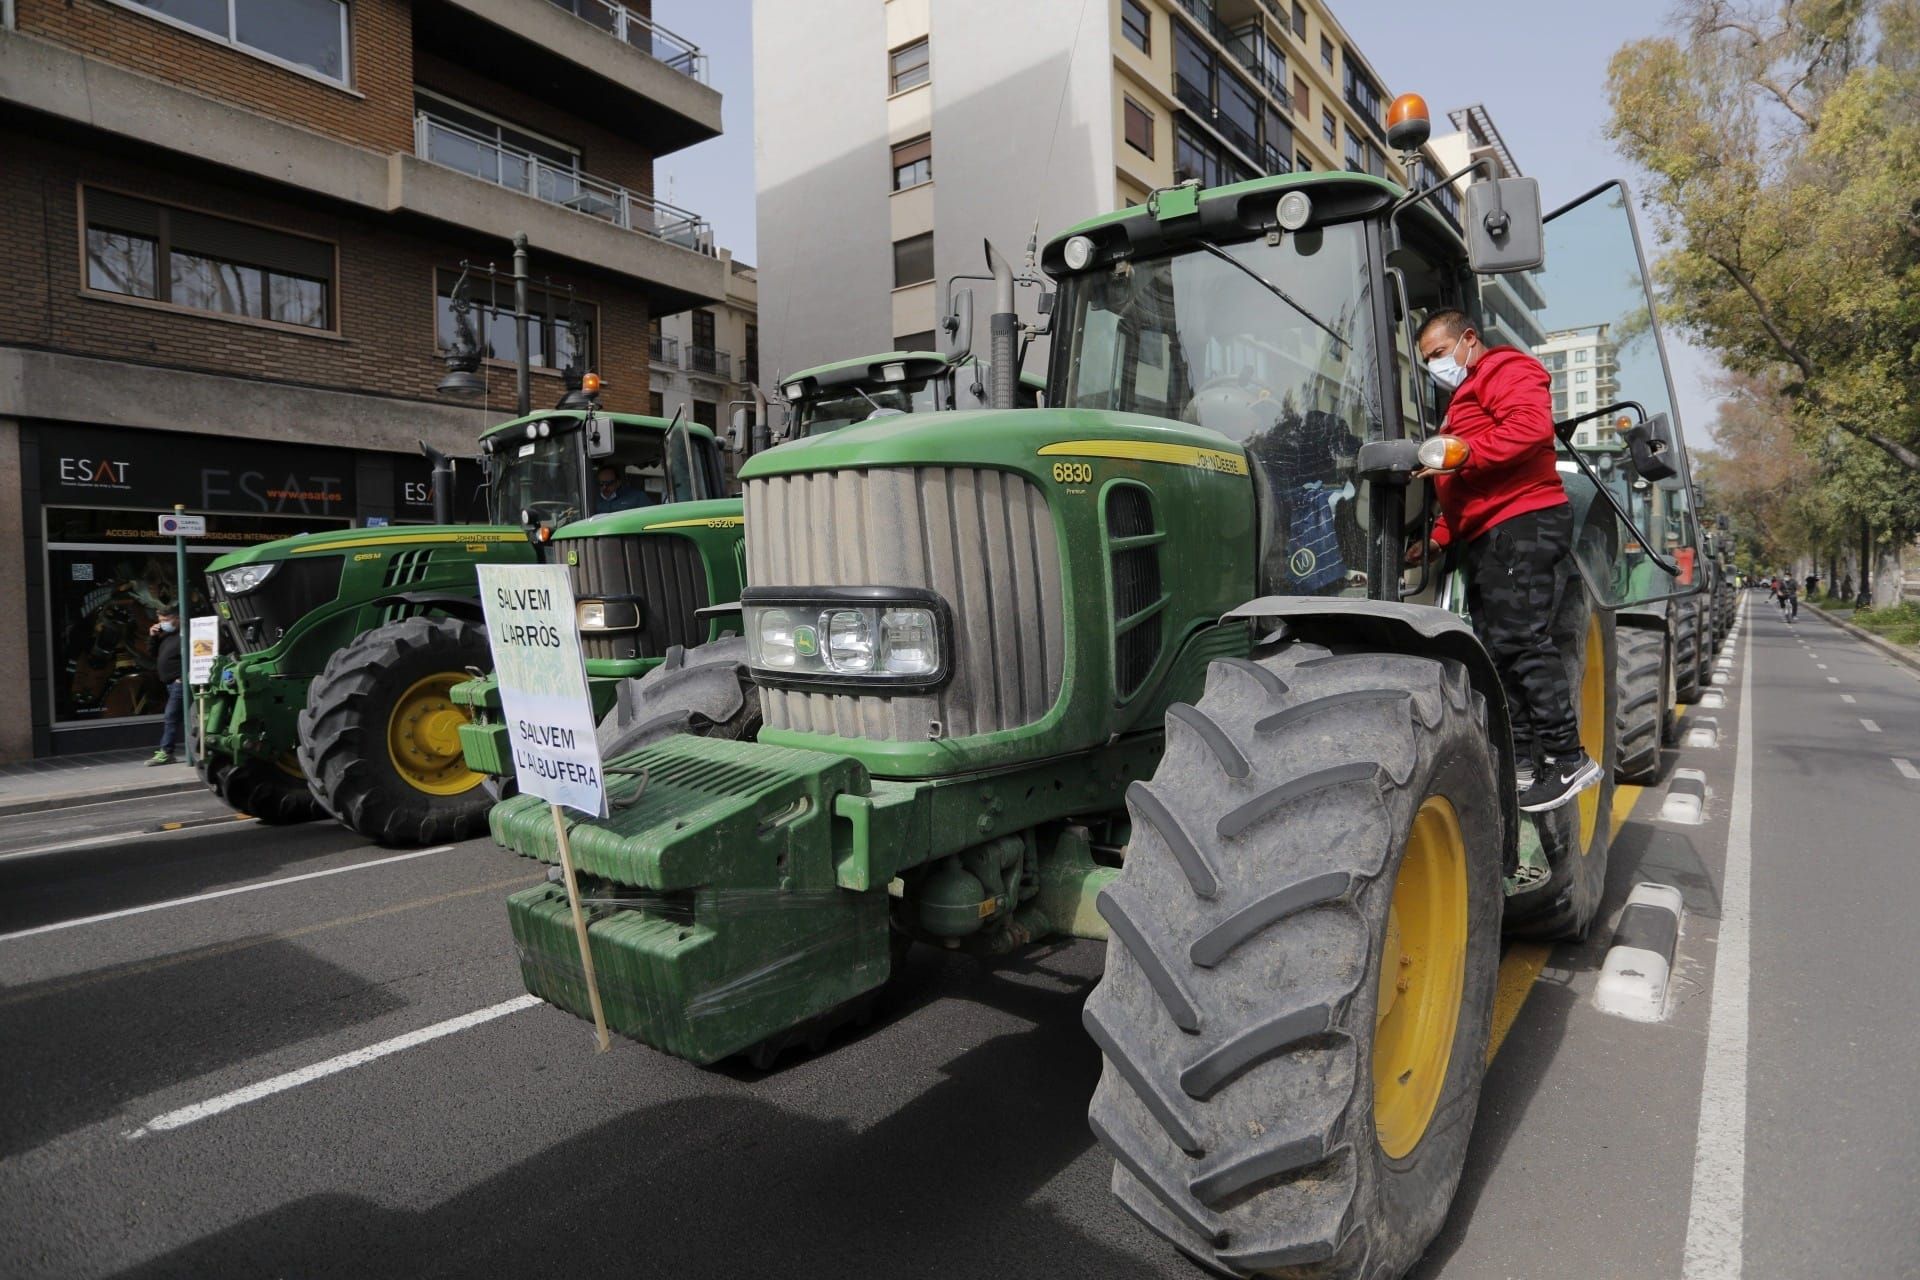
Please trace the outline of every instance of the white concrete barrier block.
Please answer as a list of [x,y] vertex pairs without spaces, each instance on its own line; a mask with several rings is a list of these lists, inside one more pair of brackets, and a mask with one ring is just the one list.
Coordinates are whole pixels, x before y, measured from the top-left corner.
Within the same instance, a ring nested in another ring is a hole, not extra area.
[[1684,744],[1688,748],[1717,749],[1718,741],[1718,731],[1717,720],[1712,717],[1690,717],[1687,723],[1687,732]]
[[1659,814],[1660,820],[1687,825],[1699,825],[1704,819],[1704,802],[1708,794],[1705,777],[1701,770],[1683,768],[1675,770]]
[[1720,709],[1724,707],[1725,701],[1725,694],[1718,690],[1708,690],[1703,693],[1699,705],[1704,709]]

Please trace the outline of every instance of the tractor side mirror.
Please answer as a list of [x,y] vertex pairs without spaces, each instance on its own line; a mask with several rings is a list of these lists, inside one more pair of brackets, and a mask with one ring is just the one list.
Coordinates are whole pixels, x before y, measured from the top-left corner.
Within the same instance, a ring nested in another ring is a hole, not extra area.
[[1658,414],[1627,430],[1626,437],[1631,467],[1637,477],[1646,481],[1656,483],[1675,478],[1678,472],[1673,460],[1673,439],[1670,421],[1665,414]]
[[583,420],[581,428],[586,446],[586,453],[589,458],[600,458],[610,456],[614,451],[614,444],[612,424],[593,412]]
[[966,359],[971,352],[974,318],[974,302],[972,289],[961,289],[954,295],[952,311],[941,321],[946,337],[944,353],[951,363],[957,364]]
[[1500,178],[1471,183],[1466,190],[1464,222],[1470,266],[1475,273],[1487,275],[1539,269],[1544,263],[1544,226],[1537,180],[1529,178]]
[[721,448],[730,452],[741,452],[750,430],[750,423],[747,411],[743,406],[733,410],[728,428],[718,441]]

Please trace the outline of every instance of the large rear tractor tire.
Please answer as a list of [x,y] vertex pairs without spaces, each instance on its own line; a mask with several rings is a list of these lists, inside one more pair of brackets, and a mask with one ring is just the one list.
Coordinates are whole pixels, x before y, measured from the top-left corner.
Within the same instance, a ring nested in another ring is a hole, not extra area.
[[299,761],[319,802],[345,825],[381,844],[408,846],[460,841],[482,832],[493,800],[483,784],[486,775],[467,769],[457,732],[466,715],[447,698],[452,686],[492,666],[485,630],[476,622],[446,617],[413,617],[366,632],[335,653],[309,688],[308,703],[299,720]]
[[311,791],[307,780],[290,761],[286,766],[259,760],[249,760],[236,764],[214,765],[214,786],[221,799],[237,812],[249,815],[268,825],[288,825],[312,821],[329,816]]
[[1541,940],[1584,939],[1603,898],[1612,831],[1612,809],[1618,753],[1617,718],[1618,699],[1615,619],[1610,611],[1598,608],[1577,578],[1561,601],[1552,630],[1561,653],[1574,699],[1582,747],[1602,768],[1600,781],[1557,809],[1523,817],[1533,820],[1550,871],[1544,880],[1516,889],[1507,899],[1505,918],[1510,935]]
[[1200,704],[1169,709],[1166,750],[1152,780],[1128,791],[1134,836],[1121,874],[1097,902],[1112,931],[1104,971],[1083,1016],[1105,1059],[1089,1122],[1114,1159],[1113,1189],[1128,1209],[1202,1265],[1237,1276],[1396,1277],[1416,1260],[1442,1225],[1461,1173],[1483,1078],[1500,944],[1502,820],[1496,750],[1483,729],[1484,706],[1461,665],[1446,660],[1288,644],[1259,659],[1215,662]]
[[1623,626],[1616,631],[1617,706],[1615,720],[1619,756],[1614,773],[1618,783],[1646,784],[1658,776],[1665,721],[1670,705],[1671,672],[1665,631]]

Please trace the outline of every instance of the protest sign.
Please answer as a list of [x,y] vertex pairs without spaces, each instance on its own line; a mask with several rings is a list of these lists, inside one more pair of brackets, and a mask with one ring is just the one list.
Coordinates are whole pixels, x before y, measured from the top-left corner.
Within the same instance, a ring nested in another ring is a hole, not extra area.
[[217,616],[191,617],[189,624],[189,682],[191,686],[200,687],[207,684],[213,663],[218,652],[219,622]]

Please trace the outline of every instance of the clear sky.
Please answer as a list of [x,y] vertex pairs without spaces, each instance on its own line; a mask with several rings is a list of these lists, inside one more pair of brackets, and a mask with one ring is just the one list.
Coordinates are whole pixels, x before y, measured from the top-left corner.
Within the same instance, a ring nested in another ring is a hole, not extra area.
[[[1436,114],[1436,129],[1446,129],[1445,111],[1477,102],[1487,107],[1523,172],[1540,180],[1544,205],[1551,209],[1610,177],[1631,176],[1602,133],[1608,112],[1605,80],[1608,60],[1620,44],[1664,30],[1670,0],[1616,0],[1605,6],[1553,0],[1475,0],[1471,5],[1419,4],[1406,0],[1336,0],[1333,11],[1393,92],[1420,91]],[[662,159],[655,170],[660,197],[708,217],[719,243],[747,263],[756,261],[750,0],[655,0],[656,20],[699,45],[709,56],[711,82],[724,96],[725,136]],[[1704,441],[1717,398],[1707,382],[1715,370],[1711,356],[1685,347],[1668,332],[1681,417],[1695,441]],[[1648,217],[1640,216],[1649,254],[1657,251]],[[1079,0],[1031,0],[1035,4],[1073,5]],[[802,0],[759,0],[763,3],[806,3]]]

